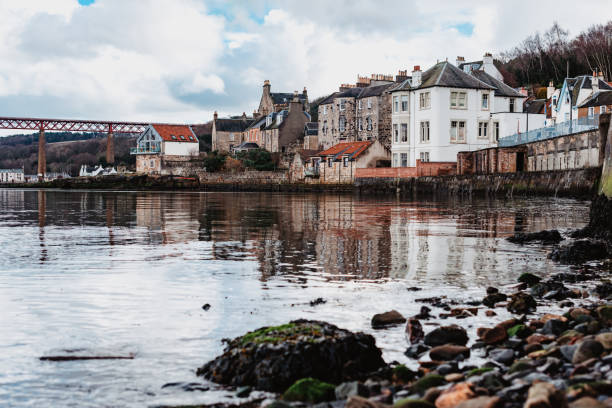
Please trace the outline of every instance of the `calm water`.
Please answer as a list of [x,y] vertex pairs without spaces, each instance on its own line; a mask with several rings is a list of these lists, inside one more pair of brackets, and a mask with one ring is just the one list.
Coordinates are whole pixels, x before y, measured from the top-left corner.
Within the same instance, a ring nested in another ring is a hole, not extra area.
[[[359,198],[348,195],[301,195],[246,193],[183,193],[22,191],[0,189],[0,406],[36,407],[156,406],[161,404],[200,403],[231,399],[228,391],[187,392],[175,387],[160,388],[166,383],[199,381],[194,370],[222,351],[221,339],[241,335],[244,331],[301,317],[330,321],[342,327],[374,333],[387,361],[406,361],[403,327],[375,332],[368,325],[373,313],[396,309],[407,316],[417,313],[422,304],[414,299],[442,295],[459,300],[482,299],[486,285],[510,286],[523,271],[547,274],[565,270],[546,259],[546,250],[537,246],[520,248],[502,239],[516,231],[582,227],[588,220],[588,203],[569,200],[537,199],[409,202],[390,198]],[[136,355],[134,360],[58,362],[39,361],[41,355],[69,355],[72,349],[84,354]],[[459,321],[472,332],[489,318],[480,316]],[[328,302],[312,308],[308,302],[321,296]],[[207,312],[201,308],[206,302],[212,306]],[[406,290],[417,285],[422,291]]]

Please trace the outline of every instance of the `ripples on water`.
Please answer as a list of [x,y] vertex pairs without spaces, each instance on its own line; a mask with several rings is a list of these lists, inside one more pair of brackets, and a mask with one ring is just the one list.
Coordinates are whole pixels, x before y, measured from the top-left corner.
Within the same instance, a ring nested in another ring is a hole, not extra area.
[[[145,406],[210,402],[229,399],[227,391],[187,392],[160,386],[173,381],[196,382],[195,369],[222,351],[221,339],[241,335],[245,331],[302,317],[329,321],[342,327],[374,333],[386,359],[406,362],[403,326],[375,333],[368,324],[373,313],[396,309],[405,315],[416,314],[422,304],[414,299],[442,295],[461,300],[482,299],[486,286],[512,285],[524,271],[546,274],[564,270],[546,259],[546,251],[538,246],[520,248],[502,239],[516,231],[582,227],[588,221],[588,203],[555,199],[404,201],[392,198],[360,198],[349,195],[242,193],[81,192],[0,190],[0,393],[0,406],[52,406],[56,407]],[[83,349],[90,354],[136,355],[133,360],[100,360],[69,362],[42,362],[40,356],[65,353],[65,349]],[[481,316],[459,321],[471,331],[489,318]],[[311,308],[309,300],[324,297],[328,303]],[[416,292],[406,290],[414,285],[422,289]],[[212,305],[209,311],[201,310],[204,303]]]

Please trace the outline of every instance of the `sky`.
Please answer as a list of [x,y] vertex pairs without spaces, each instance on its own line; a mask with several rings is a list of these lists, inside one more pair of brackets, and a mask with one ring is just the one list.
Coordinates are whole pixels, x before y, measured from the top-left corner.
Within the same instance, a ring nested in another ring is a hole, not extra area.
[[442,59],[454,62],[458,54],[469,60],[478,60],[487,51],[496,55],[515,46],[530,34],[547,29],[556,21],[574,36],[593,24],[604,23],[612,14],[612,0],[591,0],[586,7],[576,7],[575,0],[456,1],[274,0],[227,1],[213,0],[3,0],[0,4],[0,116],[11,116],[182,123],[203,123],[211,119],[215,110],[222,116],[254,112],[258,106],[264,79],[270,80],[273,92],[292,92],[306,87],[311,99],[332,93],[342,83],[354,83],[358,75],[390,74],[419,65],[425,69]]

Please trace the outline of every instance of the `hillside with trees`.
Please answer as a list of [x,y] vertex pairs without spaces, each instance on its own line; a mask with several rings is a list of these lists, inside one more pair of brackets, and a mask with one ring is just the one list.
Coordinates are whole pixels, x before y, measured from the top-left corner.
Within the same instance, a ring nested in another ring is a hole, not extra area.
[[529,36],[516,47],[501,54],[497,65],[504,76],[505,82],[514,87],[524,86],[528,87],[545,86],[551,81],[559,88],[563,82],[565,77],[573,77],[579,75],[590,74],[594,71],[601,71],[608,82],[612,77],[612,20],[604,24],[594,25],[570,39],[570,33],[556,22],[548,29],[542,33],[537,32]]

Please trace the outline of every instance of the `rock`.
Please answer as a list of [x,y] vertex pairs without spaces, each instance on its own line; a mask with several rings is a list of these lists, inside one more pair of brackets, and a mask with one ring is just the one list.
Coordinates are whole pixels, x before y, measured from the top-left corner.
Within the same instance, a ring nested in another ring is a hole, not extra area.
[[404,353],[407,357],[415,359],[419,358],[420,355],[424,353],[430,349],[431,348],[421,343],[417,343],[410,346]]
[[443,390],[436,387],[430,387],[425,393],[423,397],[423,400],[425,400],[431,403],[435,404],[436,399],[439,397]]
[[516,314],[524,314],[535,311],[537,306],[535,299],[530,295],[523,292],[519,292],[512,295],[510,301],[508,302],[507,309],[509,311]]
[[486,292],[489,296],[491,294],[499,293],[499,290],[497,288],[489,286],[488,288],[487,286]]
[[542,333],[548,335],[553,335],[558,336],[564,332],[567,328],[567,324],[563,320],[552,319],[547,321],[546,321],[542,329]]
[[596,341],[600,342],[603,346],[605,350],[609,350],[612,349],[612,332],[605,332],[607,333],[602,333],[597,335],[595,338]]
[[418,315],[413,316],[413,318],[418,319],[426,320],[432,317],[430,314],[431,310],[430,308],[426,306],[422,306]]
[[443,391],[440,395],[435,401],[436,408],[452,408],[461,402],[469,399],[475,396],[474,392],[471,388],[471,384],[463,382],[465,383],[461,383],[455,384],[448,389]]
[[533,286],[541,281],[541,278],[533,274],[529,273],[524,273],[519,276],[518,281],[518,282],[523,283],[524,283],[529,286]]
[[502,388],[507,385],[503,379],[501,373],[497,371],[491,371],[482,375],[482,377],[477,384],[482,387],[492,391],[496,391]]
[[604,242],[600,241],[585,239],[581,239],[562,244],[554,248],[550,255],[552,260],[567,264],[577,264],[586,262],[592,260],[605,259],[608,255],[607,249]]
[[210,387],[205,385],[205,384],[193,382],[174,382],[165,384],[161,387],[162,389],[167,388],[179,388],[185,391],[190,392],[198,391],[203,392],[209,391]]
[[590,316],[590,314],[589,310],[582,308],[574,308],[570,310],[569,314],[572,319],[577,319],[581,316],[587,315],[585,316]]
[[313,307],[321,304],[325,304],[327,301],[324,299],[320,297],[318,298],[313,300],[309,302],[310,306]]
[[354,397],[350,397],[344,406],[346,408],[384,408],[389,406],[378,402],[377,402],[361,397],[357,396],[352,396]]
[[353,381],[351,382],[346,382],[339,385],[335,388],[335,395],[337,400],[344,400],[354,396],[369,397],[369,391],[367,387],[363,384],[357,381]]
[[484,330],[480,338],[485,344],[490,345],[500,343],[504,341],[507,337],[507,330],[502,327],[498,325],[492,328]]
[[514,326],[507,330],[507,334],[510,338],[515,336],[522,339],[526,338],[533,333],[532,332],[526,325],[520,324]]
[[574,354],[577,348],[577,345],[564,345],[559,348],[561,354],[568,362],[572,362]]
[[264,403],[266,404],[262,406],[265,408],[292,408],[292,405],[282,401],[276,401],[276,400],[269,403]]
[[211,307],[211,305],[207,303],[203,305],[202,308],[204,311],[208,311]]
[[413,379],[417,374],[411,370],[404,365],[401,364],[396,366],[392,369],[392,373],[393,379],[397,382],[405,383]]
[[605,306],[601,306],[597,308],[597,313],[600,318],[602,321],[606,326],[610,326],[612,322],[612,306],[606,305]]
[[304,320],[296,320],[287,324],[274,327],[265,327],[236,338],[228,342],[223,354],[198,369],[197,374],[219,384],[235,386],[249,385],[261,390],[277,392],[281,392],[300,379],[311,377],[324,381],[337,384],[347,381],[358,380],[386,365],[382,357],[381,350],[377,348],[373,336],[362,333],[353,333],[325,322]]
[[435,405],[430,402],[420,399],[404,399],[397,402],[393,405],[393,408],[435,408]]
[[451,382],[453,383],[461,381],[466,377],[463,374],[459,373],[452,373],[450,374],[449,374],[444,377],[446,382]]
[[424,344],[434,347],[449,344],[454,344],[464,346],[468,343],[468,338],[466,330],[456,325],[447,326],[439,327],[430,332],[424,337]]
[[547,336],[540,334],[536,333],[526,338],[526,340],[528,344],[537,343],[545,344],[553,341],[556,339],[552,336]]
[[496,408],[500,406],[501,401],[499,397],[495,396],[480,396],[460,403],[454,408]]
[[486,306],[490,308],[492,308],[496,306],[494,305],[500,302],[506,301],[507,297],[507,295],[500,293],[495,293],[487,295],[483,300],[482,303]]
[[505,365],[511,365],[514,360],[514,350],[510,349],[505,349],[501,348],[499,349],[494,349],[489,353],[489,357],[496,361]]
[[603,353],[604,349],[603,345],[596,340],[592,340],[586,339],[581,342],[576,349],[573,356],[572,361],[573,364],[579,364],[583,362],[592,358],[597,358]]
[[428,374],[417,381],[412,385],[412,389],[414,392],[423,393],[432,387],[436,387],[445,384],[444,377],[437,374]]
[[331,384],[312,378],[305,378],[300,380],[299,380],[289,387],[284,393],[282,397],[284,401],[297,401],[311,403],[317,403],[335,400],[335,387]]
[[379,329],[394,325],[405,323],[406,319],[398,312],[395,310],[391,311],[374,315],[371,321],[372,328]]
[[569,408],[606,408],[607,406],[603,403],[594,398],[590,397],[583,397],[569,404]]
[[246,398],[251,394],[252,388],[249,386],[242,386],[244,387],[239,387],[236,392],[236,396],[239,398]]
[[414,318],[409,318],[405,330],[407,339],[411,345],[420,342],[424,337],[424,332],[421,324],[419,320]]
[[524,408],[567,408],[567,401],[563,391],[557,390],[552,384],[543,382],[535,382],[529,389],[527,399],[524,405]]
[[492,317],[498,315],[492,310],[487,310],[486,309],[485,314],[487,317]]
[[605,299],[609,299],[612,294],[612,283],[608,282],[604,282],[596,286],[595,291],[600,298]]
[[546,245],[556,244],[564,240],[558,230],[545,230],[544,231],[529,233],[516,233],[512,236],[507,238],[508,241],[517,244],[524,244],[528,242],[539,241]]
[[518,372],[530,370],[534,368],[533,364],[529,361],[521,360],[519,360],[513,363],[508,372],[510,374]]
[[447,345],[437,346],[431,349],[429,353],[431,359],[435,361],[445,361],[454,360],[457,356],[461,355],[467,358],[470,356],[470,349],[466,347],[452,344],[445,344]]

